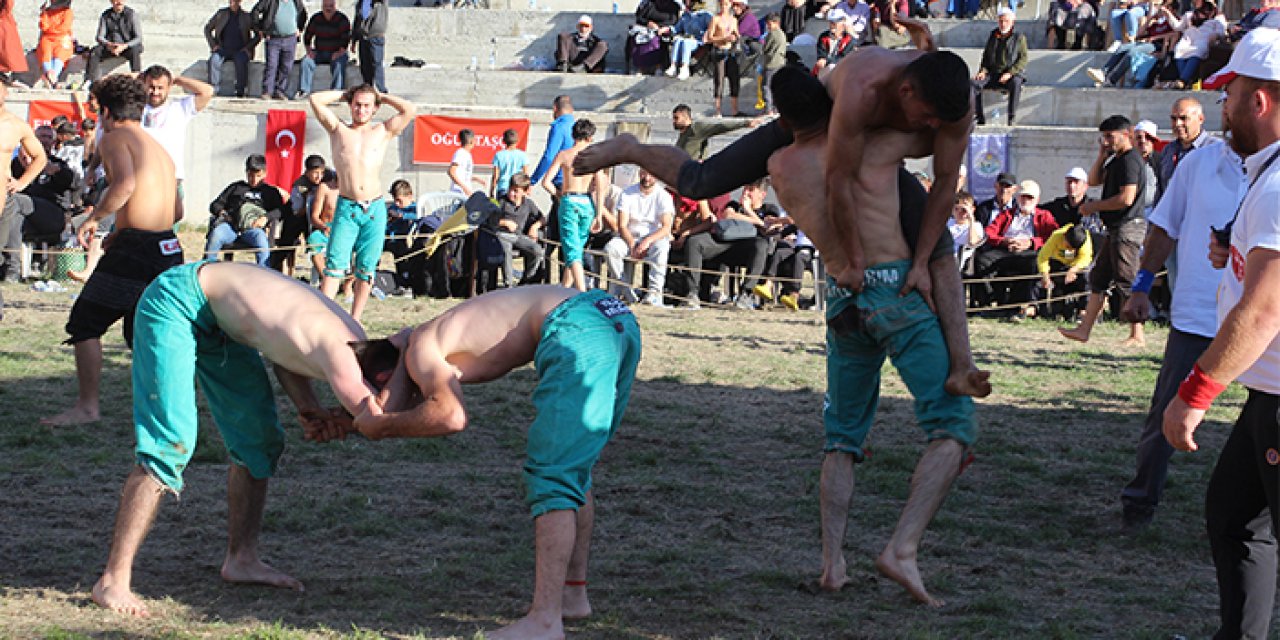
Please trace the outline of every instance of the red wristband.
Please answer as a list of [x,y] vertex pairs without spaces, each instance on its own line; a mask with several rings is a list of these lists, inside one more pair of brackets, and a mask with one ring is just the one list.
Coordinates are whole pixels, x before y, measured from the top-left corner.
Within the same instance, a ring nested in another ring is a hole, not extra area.
[[585,587],[588,584],[586,580],[566,580],[564,585],[572,587],[581,586]]
[[1193,370],[1181,384],[1178,391],[1178,396],[1192,408],[1203,410],[1208,409],[1215,398],[1226,389],[1226,385],[1215,380],[1206,374],[1197,363],[1193,366]]

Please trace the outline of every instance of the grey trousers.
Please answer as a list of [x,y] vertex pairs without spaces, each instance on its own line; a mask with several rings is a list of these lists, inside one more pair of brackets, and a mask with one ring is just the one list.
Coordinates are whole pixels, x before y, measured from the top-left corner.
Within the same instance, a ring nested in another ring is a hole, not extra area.
[[544,251],[538,241],[524,234],[519,234],[503,231],[493,233],[503,248],[504,272],[508,286],[515,286],[514,267],[514,252],[519,252],[524,262],[523,274],[527,277],[537,273],[544,259]]

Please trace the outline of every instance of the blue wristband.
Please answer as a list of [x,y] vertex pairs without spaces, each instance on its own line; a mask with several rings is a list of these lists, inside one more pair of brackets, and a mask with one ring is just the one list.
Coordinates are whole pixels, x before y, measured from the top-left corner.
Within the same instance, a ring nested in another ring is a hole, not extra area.
[[1155,276],[1154,272],[1144,269],[1140,269],[1131,287],[1131,292],[1136,293],[1149,294],[1152,287]]

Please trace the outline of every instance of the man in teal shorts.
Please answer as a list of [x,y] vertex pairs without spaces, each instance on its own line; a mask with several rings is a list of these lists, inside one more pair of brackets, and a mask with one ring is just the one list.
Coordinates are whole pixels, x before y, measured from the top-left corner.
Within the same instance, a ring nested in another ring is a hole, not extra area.
[[93,600],[103,607],[144,618],[149,614],[145,605],[131,590],[132,563],[166,492],[177,494],[183,489],[182,475],[196,448],[198,423],[194,380],[198,381],[229,452],[228,505],[229,546],[221,572],[225,581],[302,589],[301,582],[261,561],[258,544],[268,481],[284,448],[284,437],[262,357],[274,362],[277,378],[303,416],[306,437],[323,441],[344,433],[337,411],[322,408],[311,386],[310,378],[327,379],[344,410],[354,415],[377,409],[374,388],[362,378],[361,365],[350,344],[366,338],[361,327],[334,303],[311,288],[276,271],[243,263],[193,263],[169,269],[147,286],[136,309],[133,378],[136,465],[125,482],[106,570],[93,589]]
[[[609,189],[609,180],[602,170],[579,175],[572,168],[573,162],[579,152],[591,144],[596,128],[591,121],[584,119],[574,123],[572,130],[573,146],[558,153],[541,184],[551,195],[559,198],[560,204],[557,211],[564,262],[561,282],[564,287],[573,287],[586,292],[587,286],[583,265],[583,255],[588,239],[599,213],[604,210],[604,201]],[[558,190],[551,179],[558,175],[564,170],[562,183]]]
[[[396,365],[378,399],[383,409],[356,417],[354,426],[368,438],[445,436],[462,430],[467,424],[460,385],[491,381],[532,360],[540,378],[532,399],[538,413],[528,432],[524,483],[535,526],[536,568],[534,599],[526,617],[485,637],[491,638],[564,638],[562,619],[587,617],[591,612],[586,587],[588,553],[593,522],[592,467],[623,417],[642,348],[639,328],[628,306],[598,289],[584,293],[558,286],[527,286],[487,293],[459,305],[423,325],[401,331],[387,341],[372,342],[365,351],[371,360],[394,361],[374,354],[379,351],[399,351]],[[365,369],[366,378],[382,379],[386,371]]]

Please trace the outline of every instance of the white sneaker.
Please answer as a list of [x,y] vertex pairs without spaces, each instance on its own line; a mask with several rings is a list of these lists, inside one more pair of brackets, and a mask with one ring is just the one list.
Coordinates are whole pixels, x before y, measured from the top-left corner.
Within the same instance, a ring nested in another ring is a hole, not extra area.
[[690,78],[690,71],[688,65],[682,65],[679,70],[677,77],[680,80],[684,80]]
[[677,70],[677,66],[673,63],[665,70],[664,74],[668,77],[672,77],[676,75]]
[[1107,52],[1109,53],[1113,53],[1117,51],[1121,45],[1121,43],[1118,39],[1117,41],[1113,41],[1113,43],[1108,47]]
[[1086,74],[1090,79],[1094,81],[1096,85],[1100,87],[1108,84],[1104,73],[1101,69],[1091,68],[1086,68]]
[[651,307],[665,309],[670,307],[663,303],[661,296],[647,296],[643,303]]

